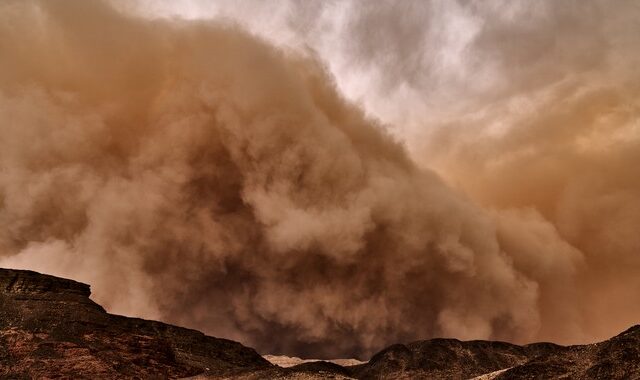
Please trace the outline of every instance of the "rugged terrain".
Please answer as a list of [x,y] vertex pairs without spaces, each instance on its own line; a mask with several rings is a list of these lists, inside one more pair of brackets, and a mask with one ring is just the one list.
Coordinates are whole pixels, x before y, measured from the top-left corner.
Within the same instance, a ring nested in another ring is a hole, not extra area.
[[391,346],[374,355],[367,363],[346,367],[326,361],[305,362],[286,368],[273,365],[252,349],[232,341],[207,336],[197,331],[157,322],[112,315],[91,300],[89,285],[28,271],[0,269],[0,378],[18,379],[43,378],[182,378],[205,379],[232,378],[256,379],[269,378],[290,379],[347,378],[366,379],[433,379],[535,379],[556,378],[579,379],[640,379],[640,326],[636,326],[609,340],[591,345],[561,346],[550,343],[539,343],[522,346],[501,342],[479,341],[464,342],[453,339],[435,339]]

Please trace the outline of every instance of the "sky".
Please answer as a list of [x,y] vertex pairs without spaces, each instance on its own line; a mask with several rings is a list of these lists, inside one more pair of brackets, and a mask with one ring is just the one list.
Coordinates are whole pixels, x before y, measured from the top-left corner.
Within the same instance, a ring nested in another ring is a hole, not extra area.
[[112,312],[167,321],[246,343],[265,353],[315,357],[366,357],[386,345],[433,337],[584,343],[606,338],[640,321],[640,236],[640,117],[640,4],[634,1],[327,1],[78,1],[59,2],[10,0],[0,4],[0,52],[0,97],[0,266],[32,269],[91,283],[94,299]]

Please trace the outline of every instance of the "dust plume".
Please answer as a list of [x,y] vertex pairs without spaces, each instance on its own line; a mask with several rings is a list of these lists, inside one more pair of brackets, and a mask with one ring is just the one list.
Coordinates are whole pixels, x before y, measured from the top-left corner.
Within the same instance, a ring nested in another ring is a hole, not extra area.
[[[584,343],[608,337],[639,321],[640,309],[633,301],[640,292],[637,231],[640,190],[638,186],[640,93],[640,3],[630,0],[612,2],[600,0],[576,1],[384,1],[370,2],[355,0],[311,5],[288,1],[290,18],[282,16],[277,29],[262,21],[264,14],[240,18],[235,7],[223,4],[216,9],[217,15],[227,16],[282,45],[311,45],[333,73],[342,92],[359,103],[369,113],[389,123],[388,128],[407,145],[412,159],[421,167],[435,170],[497,217],[502,228],[524,227],[521,215],[538,218],[538,227],[554,229],[561,239],[580,250],[585,260],[574,288],[554,279],[550,283],[573,293],[569,304],[555,291],[541,290],[541,311],[566,308],[579,316],[560,311],[555,318],[545,317],[535,338],[565,343]],[[519,241],[519,245],[529,245],[533,255],[554,250],[543,241]],[[200,14],[207,14],[206,2],[193,1]],[[503,245],[513,239],[501,237]],[[274,36],[273,30],[286,30]],[[538,265],[546,260],[539,256]]]
[[[477,97],[471,96],[464,109],[432,123],[421,131],[412,150],[418,159],[435,169],[485,207],[502,210],[502,214],[534,212],[552,225],[563,240],[580,251],[584,264],[576,277],[574,296],[571,301],[581,317],[576,321],[581,331],[567,331],[561,321],[542,324],[537,338],[570,343],[592,342],[612,335],[640,321],[640,306],[634,301],[640,293],[640,236],[637,232],[640,225],[640,91],[640,36],[640,7],[637,2],[625,1],[615,3],[591,1],[584,3],[545,3],[540,7],[520,6],[509,16],[488,15],[486,24],[467,48],[469,55],[483,58],[501,76]],[[514,230],[518,223],[510,218],[500,223]],[[540,250],[551,252],[551,248],[532,241]],[[510,238],[501,238],[501,244],[509,247]],[[526,244],[521,238],[516,244]]]
[[[627,129],[605,128],[610,125],[631,125],[638,108],[622,106],[628,94],[615,87],[605,93],[562,82],[557,94],[570,94],[547,113],[522,114],[522,126],[485,145],[478,128],[461,138],[454,134],[463,128],[437,129],[427,144],[409,144],[412,153],[427,145],[432,166],[460,183],[471,198],[445,184],[436,173],[415,163],[403,145],[385,131],[384,126],[340,95],[331,72],[313,57],[277,48],[228,22],[145,19],[123,13],[100,1],[8,1],[0,3],[0,265],[39,270],[92,283],[94,299],[113,312],[159,319],[245,342],[262,352],[321,357],[365,356],[389,343],[438,336],[506,340],[524,342],[538,338],[585,339],[595,320],[584,316],[592,290],[632,292],[639,282],[629,276],[636,271],[638,242],[631,227],[638,224],[638,181],[628,174],[638,160],[637,139],[624,138],[625,150],[615,140],[599,149],[605,160],[593,152],[562,152],[557,158],[554,186],[507,179],[537,172],[518,168],[518,158],[540,144],[558,153],[573,134],[550,125],[594,122],[590,132],[613,136]],[[494,176],[509,182],[498,188],[506,195],[491,191]],[[533,202],[537,185],[544,187],[545,203]],[[494,159],[506,163],[498,170],[485,164]],[[545,160],[538,160],[532,169],[544,170]],[[626,282],[614,282],[617,267]],[[399,75],[379,88],[392,88]],[[606,121],[599,110],[613,110]],[[473,179],[487,171],[487,182]],[[608,306],[595,303],[602,313]]]

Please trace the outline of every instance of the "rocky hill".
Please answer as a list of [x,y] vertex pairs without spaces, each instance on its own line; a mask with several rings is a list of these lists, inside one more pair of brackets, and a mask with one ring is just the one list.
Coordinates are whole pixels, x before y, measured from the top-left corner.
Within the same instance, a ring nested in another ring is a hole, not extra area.
[[165,378],[217,379],[226,378],[257,379],[271,378],[286,379],[434,379],[586,379],[640,379],[640,326],[636,326],[609,340],[591,345],[561,346],[549,343],[539,343],[522,346],[501,342],[479,341],[464,342],[453,339],[435,339],[391,346],[374,355],[369,362],[353,366],[346,366],[324,361],[305,362],[286,368],[271,364],[252,349],[233,341],[205,336],[200,332],[158,322],[112,315],[91,300],[89,285],[29,271],[0,269],[0,379],[60,378],[126,378],[130,379]]
[[0,269],[0,378],[45,378],[53,374],[73,378],[172,378],[192,376],[205,373],[217,376],[224,376],[273,367],[254,350],[232,341],[209,337],[197,331],[156,322],[107,314],[104,309],[89,299],[90,291],[89,285],[32,272]]
[[547,343],[538,343],[522,346],[501,342],[479,341],[470,341],[464,342],[453,339],[435,339],[416,342],[405,345],[394,345],[373,356],[369,362],[363,365],[350,368],[352,377],[363,379],[480,379],[484,380],[497,379],[640,379],[640,326],[635,326],[615,337],[603,342],[589,345],[563,346]]

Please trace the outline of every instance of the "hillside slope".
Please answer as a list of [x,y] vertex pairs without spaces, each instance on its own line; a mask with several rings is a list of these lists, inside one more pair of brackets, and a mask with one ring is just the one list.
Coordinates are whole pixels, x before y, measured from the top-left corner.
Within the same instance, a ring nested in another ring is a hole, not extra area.
[[169,378],[216,379],[226,378],[257,379],[273,378],[282,379],[433,379],[549,379],[556,378],[579,379],[640,379],[640,326],[635,326],[606,341],[588,345],[562,346],[549,343],[538,343],[522,346],[502,342],[435,339],[393,345],[381,351],[365,363],[347,367],[324,361],[305,362],[285,369],[271,364],[254,350],[236,342],[207,336],[197,331],[157,322],[108,314],[103,308],[91,300],[89,285],[29,271],[0,269],[0,378]]
[[72,377],[111,378],[170,378],[191,376],[204,373],[220,376],[272,367],[269,363],[253,350],[233,341],[209,337],[197,331],[156,322],[107,314],[104,309],[89,299],[90,289],[87,285],[34,272],[0,269],[0,378],[14,377],[21,378],[41,378],[53,374]]

